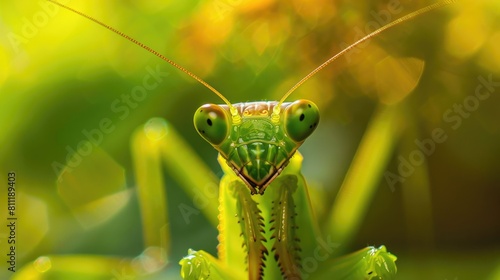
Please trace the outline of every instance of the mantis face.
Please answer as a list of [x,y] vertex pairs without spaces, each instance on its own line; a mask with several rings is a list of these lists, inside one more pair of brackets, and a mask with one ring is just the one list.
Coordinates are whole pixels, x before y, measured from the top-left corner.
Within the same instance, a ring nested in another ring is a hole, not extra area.
[[[319,110],[313,102],[306,100],[299,100],[290,103],[268,102],[259,102],[239,103],[234,105],[238,112],[237,118],[232,118],[229,106],[209,104],[201,106],[194,115],[194,123],[197,130],[203,138],[209,142],[222,156],[232,168],[237,175],[246,183],[252,194],[263,194],[267,186],[278,176],[288,163],[290,158],[304,141],[317,127],[319,120]],[[275,109],[278,105],[280,109]]]

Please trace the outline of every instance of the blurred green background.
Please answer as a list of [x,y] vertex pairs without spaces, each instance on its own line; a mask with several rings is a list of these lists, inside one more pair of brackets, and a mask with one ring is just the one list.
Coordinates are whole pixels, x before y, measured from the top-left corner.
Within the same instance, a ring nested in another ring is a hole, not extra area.
[[[389,97],[376,89],[380,76],[397,85],[397,73],[378,73],[377,64],[387,57],[415,57],[425,61],[425,68],[418,87],[405,99],[406,109],[401,117],[405,125],[363,223],[348,246],[354,250],[369,245],[385,244],[398,257],[399,279],[500,279],[500,3],[495,0],[461,2],[430,13],[395,28],[357,48],[322,71],[296,91],[290,99],[307,98],[317,103],[322,113],[321,125],[301,149],[304,156],[304,174],[312,186],[326,190],[332,197],[337,192],[372,115],[379,103],[392,103],[405,97]],[[221,176],[214,149],[199,137],[192,124],[192,114],[203,103],[222,103],[215,95],[178,70],[84,18],[41,1],[3,1],[0,5],[0,178],[6,183],[8,170],[17,173],[18,231],[17,269],[42,255],[81,254],[126,257],[138,256],[143,250],[141,225],[130,146],[133,131],[153,117],[166,118],[217,175]],[[279,99],[284,92],[323,61],[377,27],[434,2],[430,1],[275,1],[271,0],[147,1],[66,1],[70,6],[95,17],[143,42],[202,77],[233,102]],[[177,261],[192,247],[215,253],[217,231],[199,214],[186,223],[179,214],[178,204],[193,204],[166,172],[170,226],[173,243],[169,266],[162,275],[177,275]],[[81,159],[82,163],[97,169],[82,184],[92,193],[107,194],[122,191],[122,196],[105,205],[92,218],[77,216],[76,205],[88,198],[57,187],[58,174],[84,140],[95,141],[90,147],[97,152]],[[424,159],[415,158],[419,143],[428,143],[437,129],[445,132],[446,140],[431,144]],[[159,73],[155,84],[144,84],[144,78],[153,71]],[[146,89],[140,99],[126,99],[140,86]],[[5,221],[6,193],[1,190],[1,214]],[[0,278],[11,277],[2,257]],[[387,180],[387,174],[407,175],[396,183]],[[2,237],[0,252],[5,256],[7,247]],[[101,130],[102,136],[87,137],[97,130]]]

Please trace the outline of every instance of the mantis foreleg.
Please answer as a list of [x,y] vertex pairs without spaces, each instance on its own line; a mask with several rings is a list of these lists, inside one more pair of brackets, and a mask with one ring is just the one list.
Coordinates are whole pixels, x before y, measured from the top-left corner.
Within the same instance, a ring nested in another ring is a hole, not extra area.
[[283,175],[274,187],[278,187],[275,191],[276,195],[273,204],[270,223],[273,225],[270,228],[274,242],[272,249],[281,271],[282,275],[287,279],[301,279],[300,270],[300,240],[297,235],[296,229],[298,229],[295,219],[297,215],[296,210],[296,206],[292,194],[297,190],[297,177],[293,175]]
[[264,264],[268,251],[265,246],[266,239],[263,234],[265,232],[263,218],[256,202],[252,198],[248,189],[240,180],[231,181],[229,188],[236,201],[238,222],[241,227],[241,234],[243,237],[244,241],[243,245],[245,246],[248,253],[248,267],[249,279],[259,279],[263,276]]

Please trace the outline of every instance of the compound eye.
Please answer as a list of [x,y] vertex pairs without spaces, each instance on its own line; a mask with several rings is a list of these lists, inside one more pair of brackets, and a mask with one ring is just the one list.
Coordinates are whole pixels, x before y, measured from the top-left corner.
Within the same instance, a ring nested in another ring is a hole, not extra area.
[[230,127],[229,115],[221,106],[213,104],[207,104],[200,107],[196,112],[194,116],[194,125],[197,130],[202,137],[206,140],[213,145],[219,145],[227,138]]
[[285,110],[284,114],[285,128],[288,135],[292,139],[297,142],[301,142],[305,140],[315,129],[318,125],[320,116],[319,114],[319,110],[316,105],[312,102],[307,100],[297,100],[289,105]]

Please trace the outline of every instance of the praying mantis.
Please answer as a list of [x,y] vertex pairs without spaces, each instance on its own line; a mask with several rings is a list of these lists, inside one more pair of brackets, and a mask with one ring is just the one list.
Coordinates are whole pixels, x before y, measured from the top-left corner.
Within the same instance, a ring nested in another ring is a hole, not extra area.
[[[320,231],[308,191],[306,182],[301,173],[302,156],[297,150],[318,125],[320,117],[319,109],[312,101],[304,100],[285,102],[296,89],[322,69],[357,46],[390,28],[455,1],[443,1],[416,11],[370,33],[321,64],[283,95],[279,101],[252,102],[233,104],[210,85],[193,73],[143,44],[113,28],[57,2],[49,1],[88,18],[156,55],[199,82],[222,99],[225,105],[208,104],[201,107],[195,112],[194,120],[195,128],[219,153],[218,160],[224,173],[219,185],[218,223],[219,235],[218,259],[204,251],[189,250],[188,255],[180,261],[182,278],[187,279],[322,279],[326,277],[338,279],[394,279],[397,269],[395,264],[396,258],[384,247],[368,247],[341,257],[336,257],[334,253],[337,244]],[[313,261],[323,264],[314,269],[307,266]],[[162,136],[152,137],[166,145]]]

